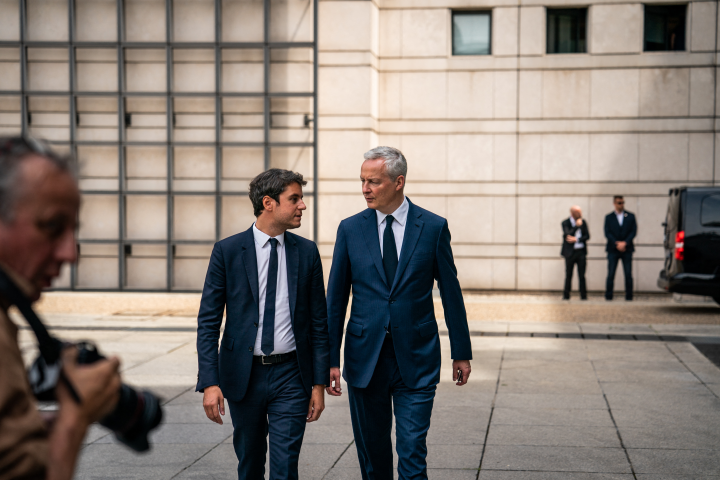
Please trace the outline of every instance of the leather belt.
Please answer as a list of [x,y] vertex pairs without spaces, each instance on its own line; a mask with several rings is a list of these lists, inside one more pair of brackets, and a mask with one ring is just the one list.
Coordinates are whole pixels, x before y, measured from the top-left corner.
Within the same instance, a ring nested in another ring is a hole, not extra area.
[[296,359],[297,355],[296,351],[286,353],[266,356],[253,356],[253,364],[271,365],[275,365],[287,362]]

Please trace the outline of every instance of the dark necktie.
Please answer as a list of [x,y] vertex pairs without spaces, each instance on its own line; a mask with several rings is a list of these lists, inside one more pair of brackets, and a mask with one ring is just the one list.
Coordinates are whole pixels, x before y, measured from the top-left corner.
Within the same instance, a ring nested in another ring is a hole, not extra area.
[[398,256],[396,243],[392,228],[392,224],[395,219],[391,215],[387,215],[385,221],[386,221],[386,225],[383,236],[383,263],[386,276],[388,281],[389,287],[392,287],[398,265]]
[[270,355],[274,350],[275,305],[277,284],[278,256],[277,250],[278,240],[274,238],[270,238],[271,249],[268,270],[265,305],[263,321],[261,345],[261,349],[264,355]]

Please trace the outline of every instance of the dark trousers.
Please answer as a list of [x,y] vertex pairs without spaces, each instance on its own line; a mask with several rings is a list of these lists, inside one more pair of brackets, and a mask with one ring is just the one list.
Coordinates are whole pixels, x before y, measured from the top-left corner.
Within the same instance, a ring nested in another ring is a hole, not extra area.
[[276,365],[267,365],[253,364],[247,392],[244,398],[238,402],[227,400],[234,428],[233,443],[238,462],[238,478],[244,480],[263,480],[264,476],[268,434],[270,446],[270,480],[291,479],[298,480],[298,461],[304,433],[310,397],[303,386],[297,361],[293,360],[288,362]]
[[566,273],[563,294],[563,299],[569,299],[570,297],[571,285],[574,267],[576,264],[578,272],[580,295],[582,299],[587,299],[587,293],[585,276],[586,266],[586,248],[574,250],[573,252],[569,257],[565,257]]
[[371,380],[366,388],[348,387],[353,431],[363,480],[393,480],[393,460],[391,434],[393,409],[396,423],[396,447],[398,458],[398,479],[403,480],[427,479],[427,468],[426,459],[427,453],[426,438],[429,429],[436,385],[420,389],[412,389],[406,386],[401,378],[392,342],[389,336],[385,341]]
[[608,252],[607,256],[608,262],[608,274],[606,282],[606,287],[605,298],[609,300],[613,299],[614,282],[618,261],[621,260],[623,268],[625,281],[625,296],[627,300],[632,300],[633,296],[632,260],[632,252]]

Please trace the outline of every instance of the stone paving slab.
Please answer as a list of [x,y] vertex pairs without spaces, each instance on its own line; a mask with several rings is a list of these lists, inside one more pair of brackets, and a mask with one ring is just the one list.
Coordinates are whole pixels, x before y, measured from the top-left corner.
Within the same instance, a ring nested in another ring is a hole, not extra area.
[[[473,336],[473,371],[468,385],[458,389],[451,380],[448,336],[440,336],[444,362],[428,439],[429,479],[536,480],[623,480],[633,478],[677,480],[720,477],[720,370],[688,342],[661,342],[659,333],[719,337],[719,326],[633,325],[512,322],[471,322],[472,331],[524,336]],[[165,399],[165,424],[152,435],[153,452],[138,456],[117,443],[105,429],[94,425],[87,435],[76,479],[235,479],[236,461],[231,441],[232,429],[228,413],[222,427],[207,420],[201,405],[203,395],[193,392],[197,362],[193,317],[127,315],[123,316],[52,316],[55,333],[64,338],[95,340],[103,351],[120,356],[126,382],[155,391]],[[326,398],[326,410],[318,423],[308,425],[300,460],[300,479],[360,479],[346,392],[341,398]],[[34,351],[33,337],[23,330],[20,335],[27,359]],[[590,331],[600,339],[554,338],[554,333],[573,334]],[[626,340],[623,334],[651,335],[652,340]]]

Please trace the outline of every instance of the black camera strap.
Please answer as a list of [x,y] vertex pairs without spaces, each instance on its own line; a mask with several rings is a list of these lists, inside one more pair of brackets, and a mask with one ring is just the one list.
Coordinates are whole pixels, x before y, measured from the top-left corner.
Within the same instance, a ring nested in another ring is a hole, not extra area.
[[[52,336],[32,308],[30,300],[28,299],[2,268],[0,268],[0,293],[4,299],[12,305],[17,307],[28,323],[36,336],[41,357],[48,366],[59,366],[60,355],[63,348],[63,343],[58,339]],[[76,402],[80,404],[81,400],[75,389],[60,369],[59,376],[59,380],[63,382]]]
[[40,352],[46,363],[50,365],[54,364],[58,361],[62,347],[62,342],[50,335],[48,331],[32,308],[29,299],[24,295],[20,289],[10,278],[4,270],[0,267],[0,291],[2,295],[11,305],[15,305],[20,311],[32,329],[38,341],[38,347]]

